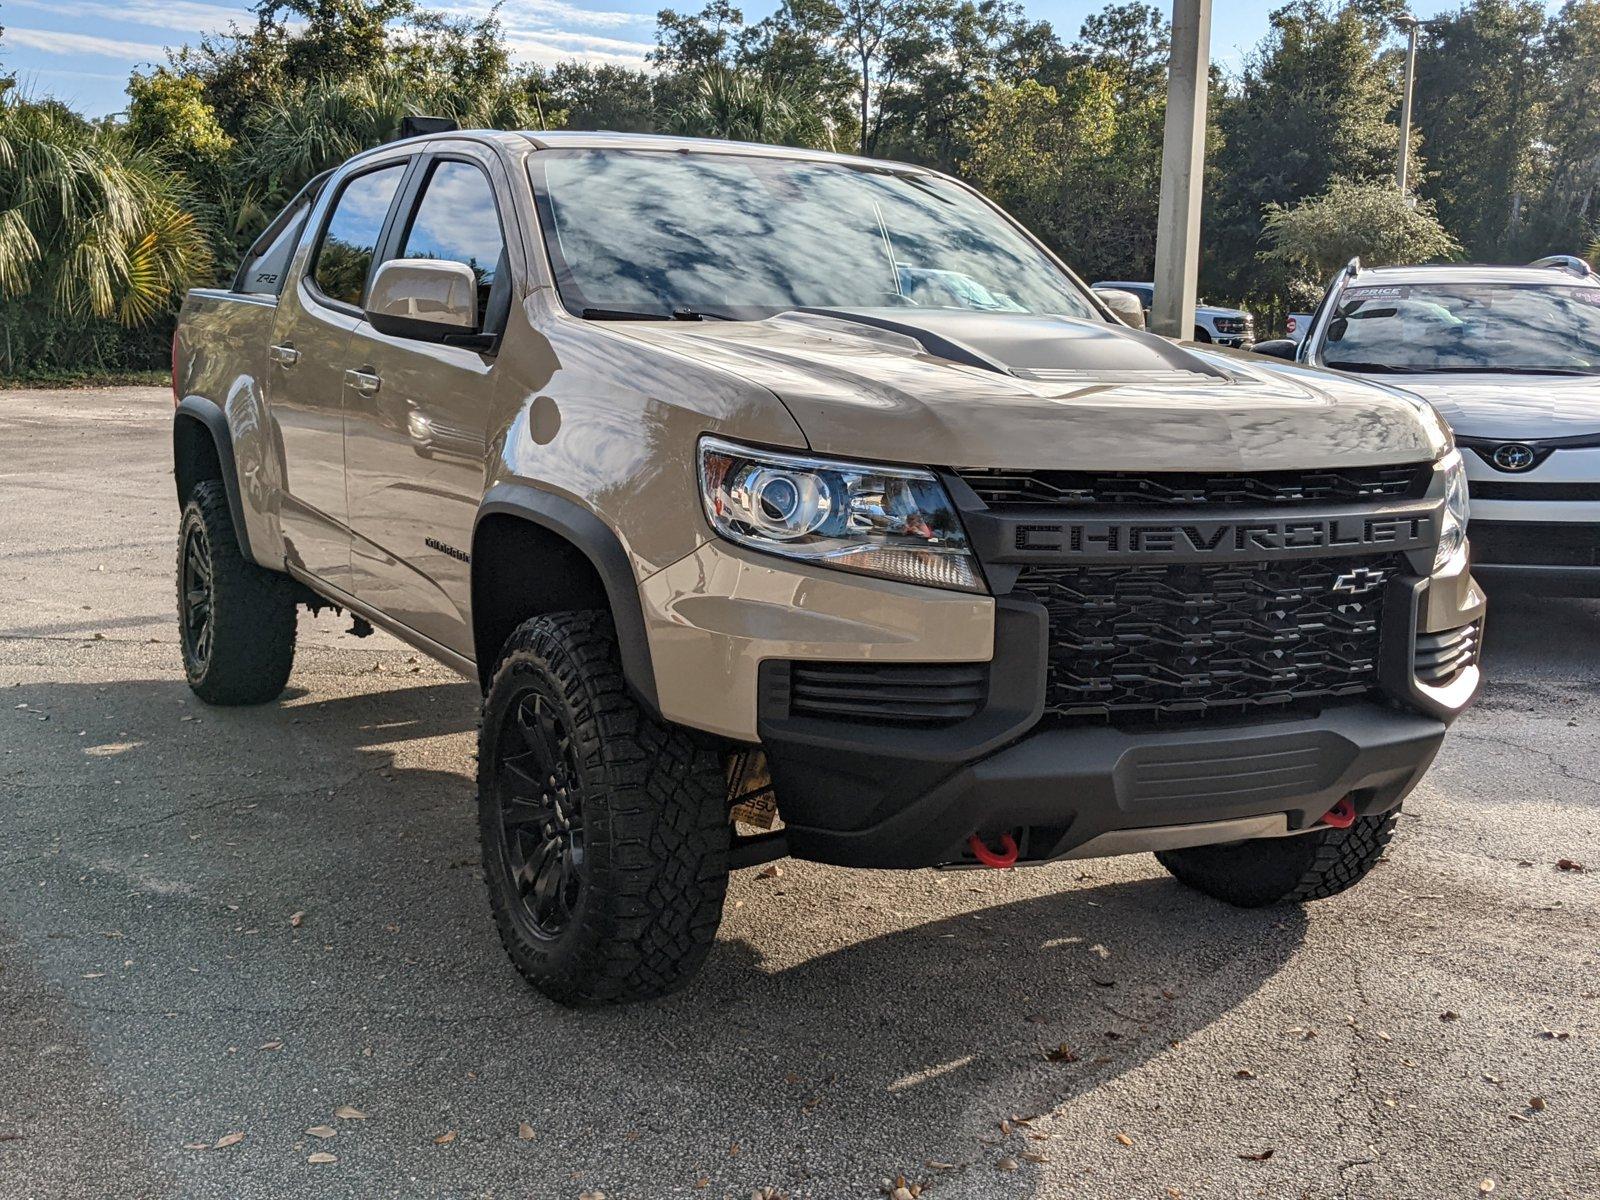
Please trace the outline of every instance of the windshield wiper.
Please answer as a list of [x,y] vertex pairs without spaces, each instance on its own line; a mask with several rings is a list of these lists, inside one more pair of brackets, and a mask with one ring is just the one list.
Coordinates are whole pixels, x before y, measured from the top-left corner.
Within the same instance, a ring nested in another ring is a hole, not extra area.
[[1418,372],[1413,368],[1382,363],[1349,360],[1325,360],[1324,365],[1331,368],[1361,372],[1402,374]]
[[1437,373],[1468,373],[1528,375],[1587,376],[1596,374],[1600,372],[1594,369],[1528,366],[1442,366],[1430,369]]
[[729,315],[706,310],[698,310],[685,307],[674,308],[670,313],[648,312],[633,310],[592,307],[584,307],[579,314],[585,320],[642,320],[657,321],[672,320],[687,321],[716,320],[731,321],[737,319]]

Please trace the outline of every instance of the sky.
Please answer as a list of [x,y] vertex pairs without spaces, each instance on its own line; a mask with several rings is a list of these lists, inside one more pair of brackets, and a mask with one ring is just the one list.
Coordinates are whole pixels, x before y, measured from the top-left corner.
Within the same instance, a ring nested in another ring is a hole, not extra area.
[[[197,40],[204,33],[226,30],[230,22],[250,23],[247,0],[0,0],[0,67],[16,76],[28,95],[53,96],[92,116],[120,112],[126,104],[124,89],[130,73],[142,65],[164,62],[166,49]],[[639,65],[652,46],[655,12],[663,6],[698,11],[700,0],[535,0],[506,0],[500,16],[515,56],[545,65],[571,59]],[[1235,69],[1267,29],[1267,15],[1282,0],[1216,0],[1213,11],[1212,58],[1226,69]],[[1029,16],[1050,21],[1065,41],[1074,38],[1085,16],[1104,6],[1101,0],[1023,0]],[[1422,0],[1413,9],[1424,18],[1459,6],[1459,0]],[[743,7],[747,20],[757,20],[775,8],[775,0],[749,0]],[[436,0],[427,6],[474,13],[473,0]]]

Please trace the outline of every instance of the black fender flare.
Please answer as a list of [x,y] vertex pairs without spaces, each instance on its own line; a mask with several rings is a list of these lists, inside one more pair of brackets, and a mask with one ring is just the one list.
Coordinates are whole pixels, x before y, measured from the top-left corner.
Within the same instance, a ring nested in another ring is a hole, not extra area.
[[624,676],[637,697],[656,718],[661,713],[638,585],[628,555],[616,533],[599,517],[573,500],[521,483],[502,483],[492,486],[485,495],[474,523],[473,544],[476,549],[479,524],[488,516],[502,514],[516,516],[560,536],[583,553],[595,569],[603,585],[613,618]]
[[187,501],[183,491],[183,480],[177,469],[180,448],[178,441],[181,421],[186,418],[198,421],[210,434],[215,450],[223,484],[241,553],[247,562],[257,563],[250,547],[231,436],[225,413],[215,402],[207,398],[191,395],[183,398],[176,406],[173,425],[174,441],[174,479],[180,505]]

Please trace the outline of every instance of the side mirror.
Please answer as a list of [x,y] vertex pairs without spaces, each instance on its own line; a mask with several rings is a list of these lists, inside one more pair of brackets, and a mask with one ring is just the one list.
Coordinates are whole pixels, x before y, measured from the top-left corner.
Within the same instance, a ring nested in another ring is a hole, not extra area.
[[1146,328],[1146,323],[1144,309],[1139,298],[1132,293],[1120,289],[1107,288],[1094,290],[1096,295],[1107,308],[1124,324],[1132,328],[1142,330]]
[[476,334],[479,324],[477,279],[471,267],[459,262],[429,259],[393,259],[381,264],[373,278],[365,311],[366,318],[379,333],[422,340],[439,340],[449,335]]
[[1294,362],[1298,356],[1299,344],[1292,339],[1285,338],[1268,340],[1255,343],[1252,349],[1254,353]]

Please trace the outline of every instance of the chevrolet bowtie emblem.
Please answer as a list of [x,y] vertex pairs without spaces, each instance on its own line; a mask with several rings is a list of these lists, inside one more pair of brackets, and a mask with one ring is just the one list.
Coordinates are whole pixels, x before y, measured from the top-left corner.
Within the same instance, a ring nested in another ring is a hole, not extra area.
[[1362,567],[1344,573],[1336,577],[1331,589],[1336,593],[1354,594],[1373,589],[1385,581],[1386,572]]

